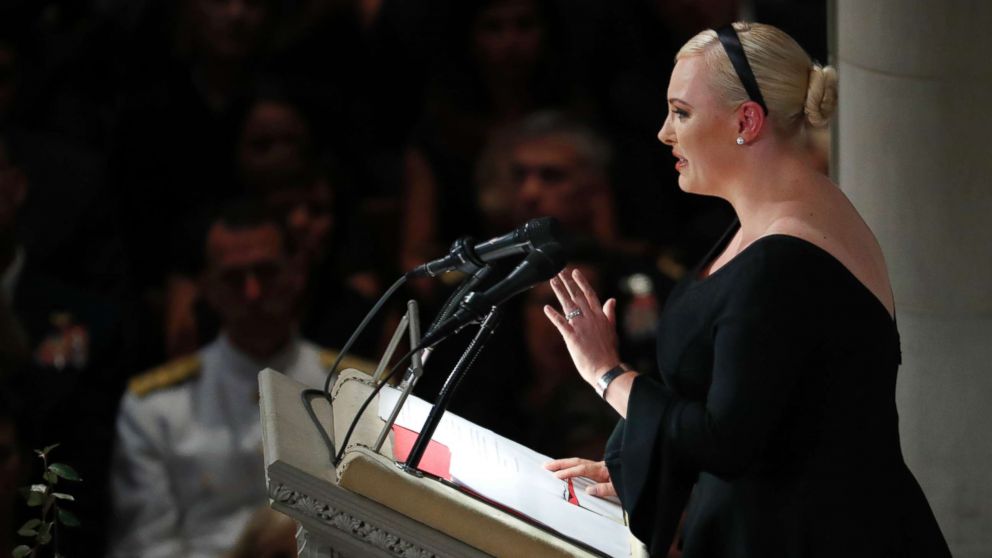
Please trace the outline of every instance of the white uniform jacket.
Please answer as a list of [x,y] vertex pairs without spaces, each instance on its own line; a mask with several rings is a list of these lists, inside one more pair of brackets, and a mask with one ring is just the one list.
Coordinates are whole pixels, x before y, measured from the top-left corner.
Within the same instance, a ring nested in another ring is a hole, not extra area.
[[117,421],[117,439],[110,477],[114,512],[110,556],[123,558],[190,557],[215,557],[230,549],[255,509],[267,504],[262,452],[257,373],[268,366],[310,386],[321,387],[334,354],[295,338],[284,350],[266,362],[258,362],[235,348],[223,335],[197,353],[136,377],[123,398]]

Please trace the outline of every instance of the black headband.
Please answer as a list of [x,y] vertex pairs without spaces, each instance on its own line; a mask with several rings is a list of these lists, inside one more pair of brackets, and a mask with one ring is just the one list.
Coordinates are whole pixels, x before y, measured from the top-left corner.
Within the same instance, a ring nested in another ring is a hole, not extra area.
[[761,94],[758,84],[749,64],[738,35],[731,23],[715,30],[736,72],[750,99],[759,104],[767,115],[768,109]]

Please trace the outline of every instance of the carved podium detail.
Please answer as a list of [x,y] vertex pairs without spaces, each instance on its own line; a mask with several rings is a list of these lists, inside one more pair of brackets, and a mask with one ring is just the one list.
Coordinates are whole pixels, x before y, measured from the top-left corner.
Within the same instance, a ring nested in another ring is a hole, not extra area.
[[[386,530],[333,507],[329,504],[303,494],[280,483],[270,485],[269,496],[273,501],[283,505],[309,518],[320,521],[326,525],[344,532],[392,555],[404,558],[436,558],[435,554],[417,546]],[[309,541],[309,534],[305,534],[305,543],[301,545],[305,550]],[[340,553],[332,552],[332,557],[344,557]]]

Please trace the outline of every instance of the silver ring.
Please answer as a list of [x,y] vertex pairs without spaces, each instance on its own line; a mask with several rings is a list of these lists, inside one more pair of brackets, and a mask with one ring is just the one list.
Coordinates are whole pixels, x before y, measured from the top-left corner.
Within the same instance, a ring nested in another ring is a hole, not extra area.
[[567,321],[571,321],[573,319],[582,315],[582,313],[581,309],[575,308],[577,309],[572,310],[567,313],[565,317]]

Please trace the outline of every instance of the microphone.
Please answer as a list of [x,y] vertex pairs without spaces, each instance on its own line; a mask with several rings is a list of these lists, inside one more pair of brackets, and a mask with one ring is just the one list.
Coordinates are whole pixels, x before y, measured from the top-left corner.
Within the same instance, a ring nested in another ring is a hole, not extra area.
[[551,217],[542,217],[533,219],[509,233],[475,245],[470,237],[461,238],[454,243],[446,256],[423,264],[407,273],[408,278],[428,276],[432,277],[455,270],[470,273],[492,261],[515,255],[525,254],[534,250],[536,246],[541,246],[551,242],[560,242],[559,224],[557,220]]
[[550,279],[563,269],[566,263],[565,250],[556,242],[548,242],[532,249],[530,253],[506,278],[482,293],[470,292],[462,301],[459,308],[452,317],[440,323],[422,338],[420,347],[429,347],[471,322],[479,319],[493,307],[532,287],[539,282]]

